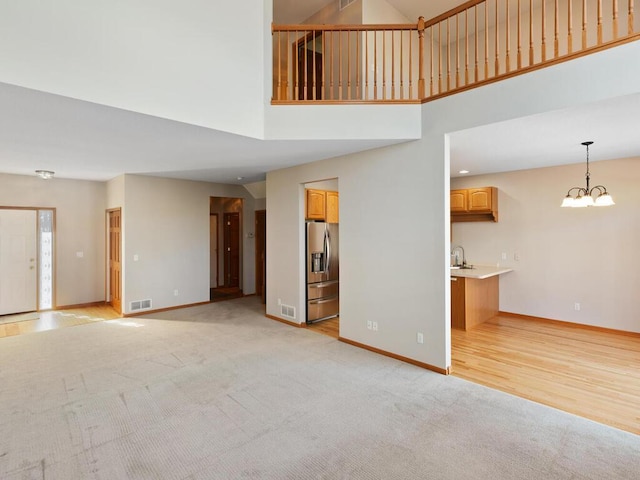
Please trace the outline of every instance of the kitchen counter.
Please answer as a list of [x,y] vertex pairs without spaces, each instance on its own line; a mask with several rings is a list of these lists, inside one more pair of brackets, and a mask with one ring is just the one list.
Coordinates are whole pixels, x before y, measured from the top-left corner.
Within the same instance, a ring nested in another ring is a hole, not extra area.
[[513,271],[512,269],[503,267],[498,267],[478,265],[473,267],[472,269],[451,269],[451,277],[459,277],[481,279],[485,279],[494,276],[499,275]]
[[451,327],[466,330],[486,321],[498,314],[499,308],[499,275],[513,271],[513,269],[479,265],[471,269],[451,269]]

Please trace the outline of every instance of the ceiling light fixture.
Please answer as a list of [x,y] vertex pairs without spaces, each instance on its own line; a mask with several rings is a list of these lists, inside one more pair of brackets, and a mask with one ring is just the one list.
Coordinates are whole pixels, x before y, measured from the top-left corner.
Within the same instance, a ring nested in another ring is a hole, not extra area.
[[[578,187],[572,187],[568,192],[561,205],[561,207],[577,207],[600,206],[610,206],[615,204],[612,198],[603,185],[599,185],[589,188],[590,177],[589,166],[589,146],[595,142],[589,141],[581,142],[586,148],[586,160],[587,168],[585,178],[586,176],[586,188]],[[598,195],[595,200],[592,195],[595,191]],[[570,193],[576,189],[575,197]]]
[[467,170],[460,170],[459,173],[462,174],[467,174],[470,172]]
[[52,179],[55,173],[54,171],[42,170],[36,170],[35,172],[37,176],[45,180]]

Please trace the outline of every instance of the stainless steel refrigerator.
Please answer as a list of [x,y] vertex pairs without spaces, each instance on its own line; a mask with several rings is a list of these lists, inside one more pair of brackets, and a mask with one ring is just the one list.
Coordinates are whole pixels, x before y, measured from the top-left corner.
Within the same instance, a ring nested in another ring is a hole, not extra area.
[[308,222],[306,226],[307,290],[307,315],[306,322],[310,323],[334,317],[339,315],[339,225],[334,223],[314,222]]

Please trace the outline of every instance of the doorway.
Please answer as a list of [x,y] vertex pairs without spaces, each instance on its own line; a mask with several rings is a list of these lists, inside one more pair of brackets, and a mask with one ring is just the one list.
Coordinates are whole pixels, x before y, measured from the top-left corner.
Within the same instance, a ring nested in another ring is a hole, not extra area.
[[117,313],[122,313],[122,282],[121,247],[122,242],[121,237],[122,232],[121,225],[121,209],[107,210],[108,220],[108,233],[109,237],[108,262],[109,268],[108,272],[109,278],[109,303]]
[[266,210],[259,210],[255,212],[255,236],[256,284],[256,295],[260,296],[263,304],[266,304]]
[[210,197],[210,270],[210,301],[216,301],[225,300],[242,296],[242,278],[243,264],[242,225],[243,199],[230,197]]

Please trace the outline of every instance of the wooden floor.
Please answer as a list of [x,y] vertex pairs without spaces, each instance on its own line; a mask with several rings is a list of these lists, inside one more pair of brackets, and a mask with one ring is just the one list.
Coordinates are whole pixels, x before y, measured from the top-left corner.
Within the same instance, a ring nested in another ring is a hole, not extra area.
[[563,323],[503,316],[499,316],[468,331],[452,329],[452,375],[540,403],[640,435],[640,335],[597,330]]
[[[99,321],[120,318],[121,316],[109,306],[103,306],[89,307],[74,309],[37,312],[30,314],[23,314],[7,316],[1,316],[0,319],[3,323],[0,324],[0,338],[73,326]],[[11,323],[10,320],[17,320]]]
[[305,326],[314,331],[337,339],[339,336],[339,317],[335,317],[330,319],[320,321]]

